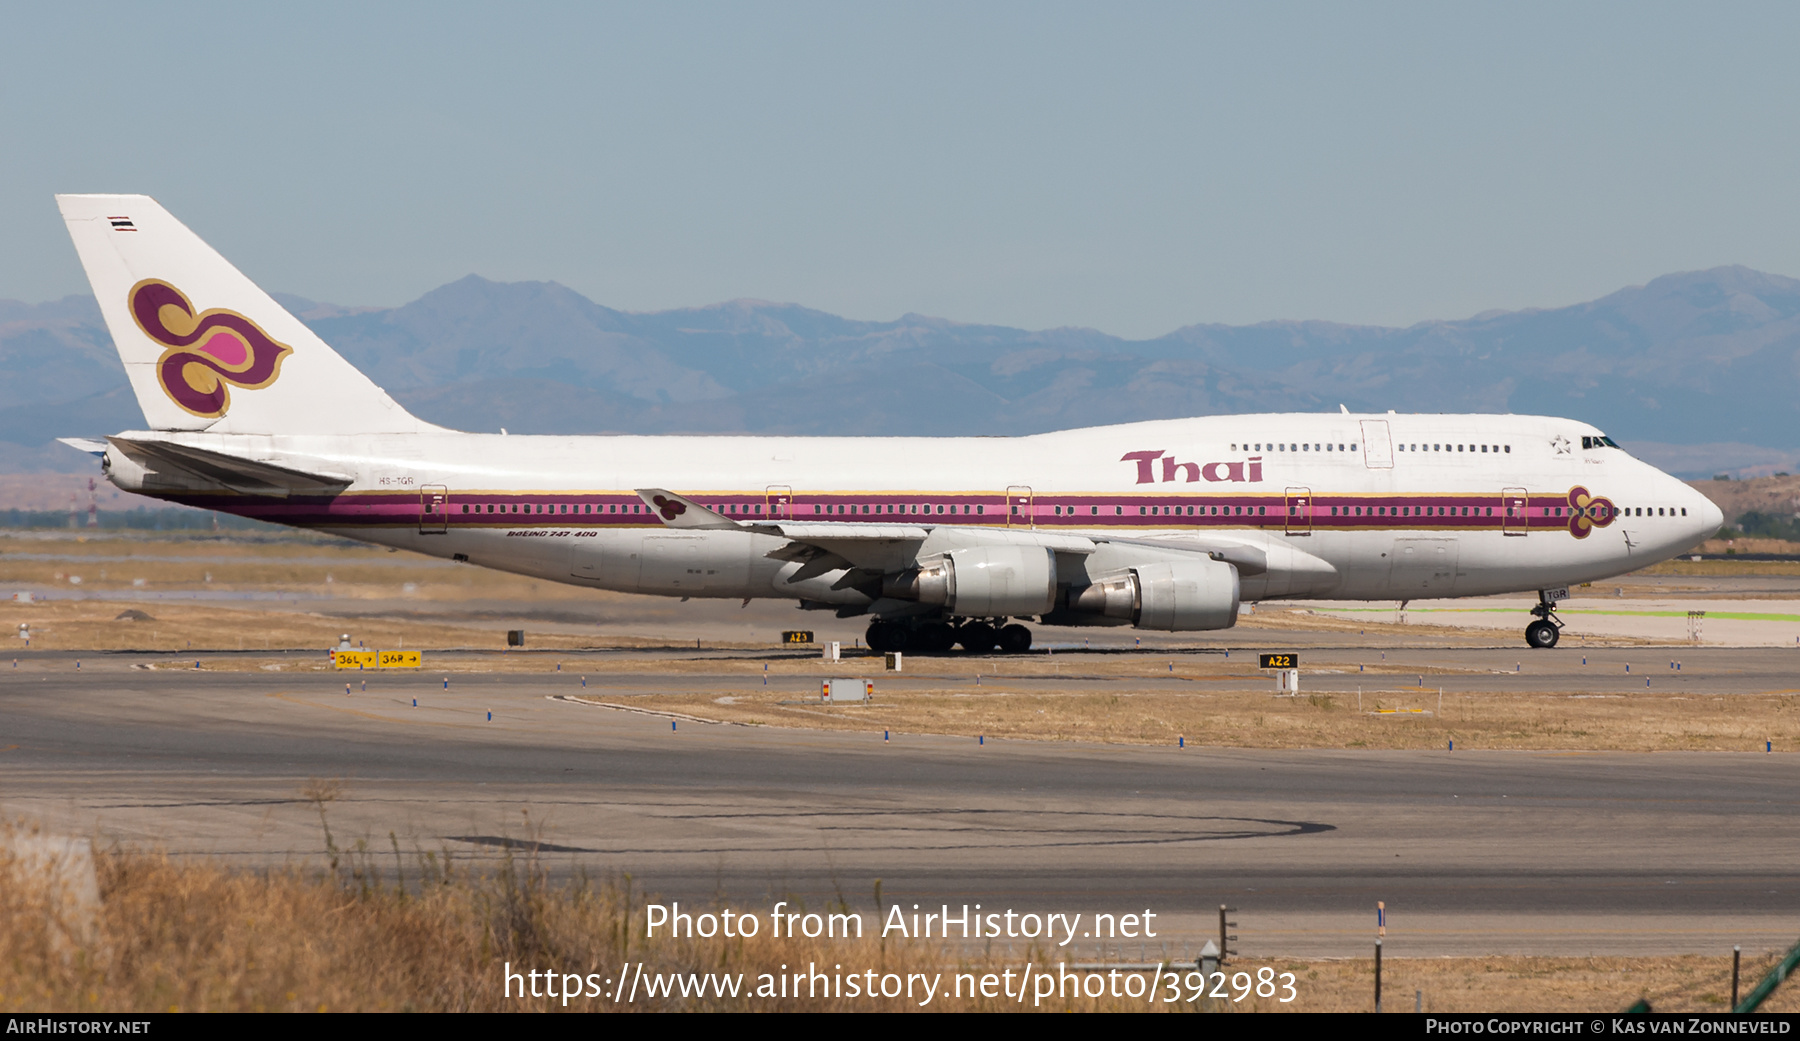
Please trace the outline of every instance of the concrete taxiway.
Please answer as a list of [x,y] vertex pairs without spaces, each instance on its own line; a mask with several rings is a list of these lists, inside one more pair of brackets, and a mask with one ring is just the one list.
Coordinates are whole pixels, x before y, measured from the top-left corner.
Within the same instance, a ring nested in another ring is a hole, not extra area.
[[[323,846],[318,806],[301,793],[311,779],[337,779],[342,790],[325,808],[338,843],[449,851],[461,859],[493,861],[511,844],[534,839],[554,872],[624,873],[663,897],[763,910],[783,897],[872,909],[876,878],[887,902],[1070,913],[1157,911],[1162,939],[1193,945],[1214,929],[1219,904],[1233,905],[1245,955],[1365,956],[1373,939],[1375,901],[1387,902],[1390,957],[1487,953],[1646,954],[1783,946],[1800,934],[1800,771],[1792,754],[1274,751],[1163,748],[812,731],[702,724],[557,700],[577,692],[617,700],[659,685],[656,655],[639,655],[643,668],[591,676],[584,692],[571,674],[516,672],[437,674],[380,673],[369,692],[345,695],[340,675],[133,669],[168,656],[41,655],[0,670],[0,809],[63,830],[237,864],[318,863]],[[1635,685],[1611,658],[1645,651],[1570,652],[1387,650],[1387,663],[1492,665],[1445,681],[1497,689],[1521,656],[1535,685]],[[1687,651],[1683,681],[1723,692],[1786,685],[1794,651]],[[706,683],[690,666],[680,683]]]

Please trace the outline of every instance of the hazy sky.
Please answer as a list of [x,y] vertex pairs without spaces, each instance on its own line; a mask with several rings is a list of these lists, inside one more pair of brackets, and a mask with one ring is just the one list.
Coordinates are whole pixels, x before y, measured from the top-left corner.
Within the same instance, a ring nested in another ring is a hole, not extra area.
[[1073,325],[1149,337],[1189,323],[1305,318],[1391,324],[1585,300],[1665,273],[1735,263],[1800,277],[1800,6],[1691,4],[961,4],[0,4],[0,297],[38,301],[87,289],[50,197],[56,191],[149,192],[266,287],[347,304],[397,304],[471,271],[496,280],[554,279],[614,308],[650,310],[758,296],[873,320],[914,312],[1034,328]]

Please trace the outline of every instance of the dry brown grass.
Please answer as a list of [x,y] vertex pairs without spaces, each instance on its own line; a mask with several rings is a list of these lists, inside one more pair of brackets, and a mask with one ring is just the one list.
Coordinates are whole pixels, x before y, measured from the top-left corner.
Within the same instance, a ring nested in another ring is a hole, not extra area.
[[[1800,708],[1791,696],[1744,694],[1724,697],[1653,694],[1595,697],[1551,693],[1444,695],[1439,716],[1437,690],[1396,684],[1364,691],[1359,712],[1355,692],[1278,697],[1267,693],[1225,690],[1204,693],[1132,692],[1117,689],[1046,692],[1015,680],[983,678],[982,684],[935,690],[884,691],[878,678],[875,701],[868,705],[830,705],[752,687],[610,699],[633,708],[670,711],[716,721],[828,729],[1138,744],[1277,748],[1445,749],[1452,740],[1458,750],[1647,751],[1676,750],[1761,751],[1766,740],[1787,751],[1800,745]],[[605,694],[589,691],[592,701],[609,701]]]
[[[335,618],[312,612],[271,610],[187,603],[145,603],[90,601],[42,601],[30,604],[0,601],[0,634],[22,652],[27,646],[14,636],[20,623],[31,626],[30,650],[97,652],[122,651],[181,652],[318,650],[323,665],[323,650],[334,646],[346,630],[371,649],[496,649],[504,646],[504,632],[451,622],[399,617]],[[624,635],[605,637],[532,630],[531,649],[604,649],[670,646],[670,640]],[[149,615],[148,621],[119,617],[129,609]],[[745,646],[715,640],[709,646]],[[243,668],[219,661],[219,668]],[[506,660],[496,653],[494,662]]]
[[[0,1011],[558,1011],[559,999],[506,996],[504,968],[598,975],[611,982],[640,962],[648,973],[743,973],[750,993],[760,976],[815,963],[827,971],[942,974],[943,988],[958,974],[1053,970],[1061,954],[1036,948],[1010,955],[917,940],[774,938],[765,925],[753,939],[646,939],[645,896],[626,879],[552,885],[528,851],[489,875],[472,874],[437,853],[391,851],[335,851],[335,868],[234,871],[117,849],[98,857],[104,907],[95,940],[72,951],[48,924],[44,909],[15,887],[0,888]],[[1729,991],[1729,962],[1724,958],[1490,958],[1384,959],[1385,1009],[1410,1012],[1419,990],[1426,1011],[1617,1011],[1644,996],[1660,1010],[1720,1011]],[[1052,998],[1037,1007],[1045,1011],[1366,1011],[1373,1005],[1370,960],[1307,961],[1239,959],[1227,971],[1293,973],[1297,999],[1288,1004],[1267,997],[1147,1004],[1143,998]],[[917,1010],[916,1000],[857,997],[650,997],[642,990],[626,1010]],[[1033,1002],[940,994],[928,1008],[941,1011],[1033,1010]],[[1773,951],[1746,957],[1745,990],[1773,960]],[[1768,1011],[1800,1010],[1800,987],[1777,992]],[[566,1005],[573,1011],[618,1010],[609,998],[578,997]]]
[[[1386,1012],[1412,1012],[1416,1002],[1427,1012],[1618,1012],[1642,998],[1660,1012],[1727,1012],[1730,994],[1730,958],[1728,952],[1719,957],[1538,957],[1508,956],[1425,959],[1383,958],[1383,1005]],[[1305,963],[1275,960],[1282,971],[1294,971],[1306,1004],[1302,1011],[1371,1011],[1373,1004],[1373,959],[1345,959]],[[1779,957],[1779,952],[1744,953],[1740,994],[1747,993]],[[1789,986],[1776,991],[1760,1011],[1789,1012],[1800,1010],[1800,987]]]

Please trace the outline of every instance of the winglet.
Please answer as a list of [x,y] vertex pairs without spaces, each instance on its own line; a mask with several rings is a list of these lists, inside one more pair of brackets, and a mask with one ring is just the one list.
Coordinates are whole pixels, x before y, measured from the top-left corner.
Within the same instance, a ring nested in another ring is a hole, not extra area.
[[660,516],[669,528],[700,530],[735,529],[742,527],[739,523],[693,500],[664,489],[636,489],[635,493],[648,505],[652,512]]

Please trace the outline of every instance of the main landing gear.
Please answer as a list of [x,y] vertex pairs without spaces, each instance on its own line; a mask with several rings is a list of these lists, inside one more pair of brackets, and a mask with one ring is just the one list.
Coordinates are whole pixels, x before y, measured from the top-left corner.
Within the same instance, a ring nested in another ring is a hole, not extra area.
[[1016,623],[999,626],[980,620],[964,620],[961,624],[933,621],[910,625],[900,622],[877,620],[869,626],[865,638],[870,649],[878,653],[902,652],[927,653],[945,653],[960,645],[968,653],[985,655],[997,650],[1003,653],[1020,653],[1028,651],[1033,641],[1030,629]]
[[1548,649],[1556,646],[1563,623],[1555,615],[1555,601],[1551,600],[1540,590],[1540,601],[1530,612],[1539,619],[1528,625],[1525,631],[1526,642],[1534,649]]

